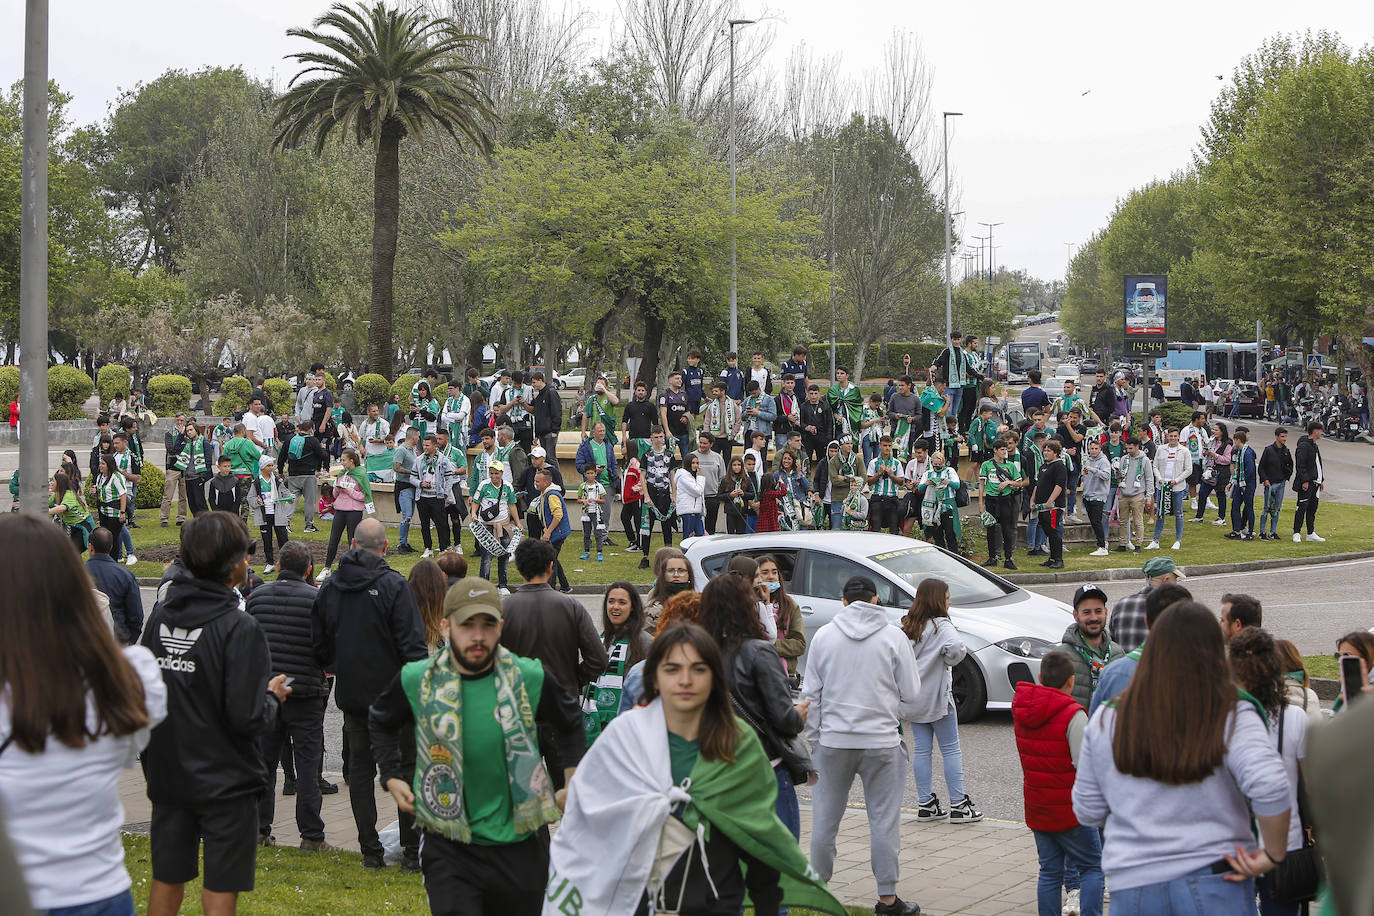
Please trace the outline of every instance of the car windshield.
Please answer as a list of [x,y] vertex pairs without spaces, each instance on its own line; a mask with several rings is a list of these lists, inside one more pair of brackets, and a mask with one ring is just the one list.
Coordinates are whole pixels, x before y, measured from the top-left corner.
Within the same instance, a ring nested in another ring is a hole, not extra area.
[[1013,591],[1014,587],[1004,586],[975,567],[966,564],[932,546],[925,545],[904,548],[869,556],[871,560],[901,579],[913,592],[923,579],[934,577],[943,580],[949,587],[951,604],[963,606],[1001,598]]

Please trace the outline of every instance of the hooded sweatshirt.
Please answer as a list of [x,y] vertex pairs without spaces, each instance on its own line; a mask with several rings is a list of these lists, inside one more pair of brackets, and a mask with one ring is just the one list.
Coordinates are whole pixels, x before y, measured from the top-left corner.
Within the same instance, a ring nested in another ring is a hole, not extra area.
[[149,799],[156,804],[202,805],[258,794],[266,783],[256,740],[275,726],[280,703],[266,688],[273,669],[268,644],[256,620],[239,609],[239,596],[226,585],[193,577],[177,565],[159,591],[162,596],[149,616],[141,641],[153,654],[168,691],[168,717],[154,729],[142,759]]
[[316,594],[312,615],[312,634],[316,659],[326,670],[337,674],[336,704],[344,713],[365,718],[369,707],[405,663],[428,657],[423,620],[404,577],[389,567],[384,559],[369,551],[357,548],[346,551],[340,559],[338,570],[325,581]]
[[812,703],[807,721],[807,739],[831,748],[890,748],[900,743],[899,722],[908,721],[918,712],[920,681],[912,645],[900,628],[889,622],[886,609],[866,602],[854,602],[845,606],[829,623],[819,629],[811,642],[801,698]]

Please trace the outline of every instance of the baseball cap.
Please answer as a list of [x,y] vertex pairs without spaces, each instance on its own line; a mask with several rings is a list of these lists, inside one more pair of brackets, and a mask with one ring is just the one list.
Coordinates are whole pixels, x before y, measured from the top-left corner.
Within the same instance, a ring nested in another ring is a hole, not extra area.
[[1186,578],[1183,571],[1179,569],[1173,559],[1168,557],[1155,557],[1145,563],[1142,570],[1146,577],[1150,578],[1174,572],[1180,580]]
[[548,452],[542,447],[536,446],[530,450],[530,458],[541,457],[546,457]]
[[504,462],[497,460],[493,460],[488,465],[488,470],[498,470],[504,472],[505,468]]
[[443,614],[450,618],[452,624],[459,624],[476,615],[485,613],[495,617],[498,621],[502,619],[502,600],[498,589],[485,579],[471,576],[460,580],[448,589],[443,602]]
[[1072,601],[1072,606],[1076,610],[1081,602],[1086,599],[1091,597],[1098,598],[1105,603],[1110,600],[1104,590],[1099,586],[1093,583],[1089,583],[1081,586],[1075,591]]
[[847,579],[842,592],[843,598],[848,601],[864,600],[877,594],[877,586],[870,577],[857,575]]

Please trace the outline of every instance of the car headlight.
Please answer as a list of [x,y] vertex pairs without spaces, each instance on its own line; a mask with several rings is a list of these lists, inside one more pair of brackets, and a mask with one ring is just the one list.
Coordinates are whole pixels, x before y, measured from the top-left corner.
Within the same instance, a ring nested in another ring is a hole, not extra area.
[[1038,659],[1042,658],[1049,652],[1057,648],[1058,644],[1032,637],[1017,637],[996,642],[995,645],[1007,652],[1020,657]]

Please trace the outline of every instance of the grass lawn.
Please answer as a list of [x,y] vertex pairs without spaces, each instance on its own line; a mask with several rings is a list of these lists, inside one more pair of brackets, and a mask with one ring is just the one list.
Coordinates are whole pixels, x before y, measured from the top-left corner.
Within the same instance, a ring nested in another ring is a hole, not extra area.
[[1310,677],[1333,679],[1339,679],[1340,675],[1338,663],[1332,654],[1303,656],[1304,665]]
[[[360,853],[312,853],[284,847],[258,849],[255,890],[240,899],[239,912],[277,916],[296,916],[306,913],[328,916],[332,914],[429,914],[429,910],[420,876],[403,874],[395,867],[375,871],[362,869]],[[149,839],[146,835],[124,834],[126,865],[133,881],[133,894],[138,913],[145,913],[150,879]],[[181,913],[191,916],[202,913],[199,881],[189,883]],[[849,907],[854,916],[872,912],[868,907]],[[803,916],[810,911],[792,910]]]

